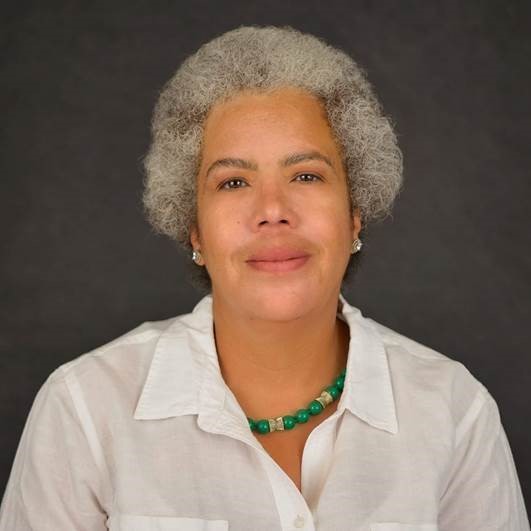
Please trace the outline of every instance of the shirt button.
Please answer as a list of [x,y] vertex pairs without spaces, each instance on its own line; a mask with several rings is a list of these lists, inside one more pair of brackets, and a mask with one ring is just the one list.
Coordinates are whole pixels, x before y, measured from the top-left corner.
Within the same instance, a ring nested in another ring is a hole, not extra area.
[[296,519],[294,521],[294,525],[296,528],[300,528],[304,527],[305,523],[305,519],[302,515],[298,515]]

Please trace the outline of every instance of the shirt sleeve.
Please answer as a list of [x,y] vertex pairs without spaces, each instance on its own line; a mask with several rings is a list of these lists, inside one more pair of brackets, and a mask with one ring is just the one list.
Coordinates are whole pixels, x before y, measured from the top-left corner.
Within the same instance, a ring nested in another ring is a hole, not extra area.
[[454,457],[450,478],[440,503],[439,526],[440,531],[500,530],[507,531],[529,531],[530,527],[514,461],[504,429],[501,423],[498,406],[486,388],[481,388],[464,417],[457,426]]
[[102,507],[102,478],[95,461],[64,378],[52,378],[53,374],[42,386],[36,396],[22,434],[0,510],[0,531],[102,531],[106,529],[107,516]]

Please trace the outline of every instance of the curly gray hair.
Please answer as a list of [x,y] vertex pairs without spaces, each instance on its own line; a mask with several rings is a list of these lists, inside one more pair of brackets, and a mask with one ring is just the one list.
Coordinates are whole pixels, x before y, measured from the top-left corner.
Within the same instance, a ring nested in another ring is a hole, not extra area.
[[[364,230],[368,222],[381,221],[391,214],[392,205],[402,186],[402,156],[390,119],[385,116],[364,72],[348,54],[327,44],[318,37],[300,32],[291,27],[257,26],[242,26],[225,33],[202,45],[193,55],[189,56],[163,88],[153,114],[151,147],[144,161],[146,173],[143,200],[146,216],[154,229],[176,241],[187,253],[191,253],[190,230],[197,222],[196,177],[200,162],[204,122],[212,106],[245,89],[265,90],[283,86],[299,87],[316,96],[323,104],[331,129],[342,155],[347,176],[351,208],[358,207]],[[207,268],[195,266],[187,259],[189,276],[195,288],[208,291],[212,288]],[[357,268],[362,252],[352,255],[343,278],[345,283]]]

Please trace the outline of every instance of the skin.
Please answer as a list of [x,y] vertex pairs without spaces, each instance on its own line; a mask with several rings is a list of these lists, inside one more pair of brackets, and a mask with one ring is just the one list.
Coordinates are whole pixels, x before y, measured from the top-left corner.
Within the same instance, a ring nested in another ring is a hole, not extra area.
[[[213,308],[215,338],[222,375],[247,416],[255,419],[285,415],[306,405],[333,381],[346,364],[349,336],[348,327],[336,317],[341,281],[350,256],[351,245],[361,229],[359,210],[351,213],[346,178],[340,152],[326,119],[322,105],[314,96],[293,87],[284,87],[268,93],[246,91],[212,107],[205,124],[201,162],[197,177],[197,226],[192,227],[190,240],[194,249],[200,250],[212,282]],[[311,257],[303,267],[295,271],[275,275],[255,270],[245,262],[251,254],[272,243],[296,245],[308,251]],[[268,445],[282,439],[284,444],[302,436],[335,409],[336,401],[306,424],[289,431],[266,434]],[[327,156],[333,167],[320,160],[307,160],[285,167],[278,163],[288,154],[315,151]],[[255,169],[227,166],[216,166],[207,176],[207,171],[216,160],[228,157],[253,161]]]

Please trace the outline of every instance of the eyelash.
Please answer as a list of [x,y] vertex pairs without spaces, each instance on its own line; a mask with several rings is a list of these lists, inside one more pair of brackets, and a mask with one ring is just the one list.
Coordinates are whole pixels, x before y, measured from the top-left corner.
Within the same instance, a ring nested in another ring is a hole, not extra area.
[[[225,190],[234,190],[240,188],[239,186],[237,187],[225,187],[226,184],[237,181],[245,182],[243,179],[239,178],[232,178],[223,182],[219,187],[220,190],[224,189]],[[323,179],[319,176],[315,174],[309,173],[302,173],[298,175],[297,174],[296,178],[298,177],[310,175],[310,176],[315,177],[315,180],[309,181],[301,181],[304,183],[310,183],[318,181],[316,180],[321,180]]]

